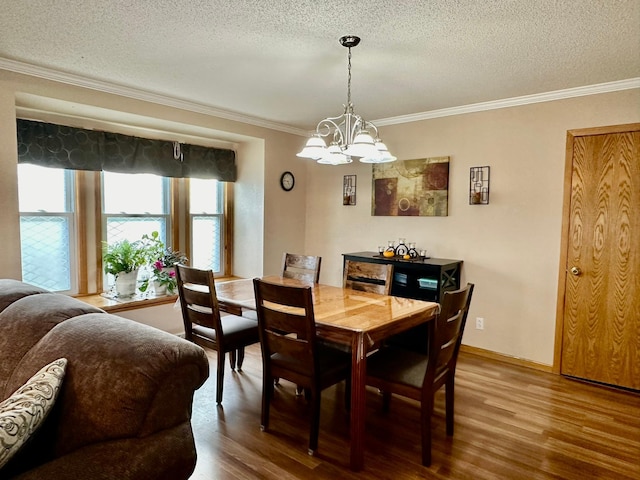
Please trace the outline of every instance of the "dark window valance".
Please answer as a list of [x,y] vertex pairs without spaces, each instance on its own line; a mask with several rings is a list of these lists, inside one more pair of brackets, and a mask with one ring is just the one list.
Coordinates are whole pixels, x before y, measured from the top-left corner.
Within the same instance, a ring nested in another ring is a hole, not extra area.
[[191,177],[215,179],[233,183],[236,179],[235,151],[231,150],[182,144],[176,149],[173,141],[156,140],[106,132],[96,131],[27,120],[17,119],[18,151],[18,162],[57,168],[98,171],[103,170],[122,173],[150,173],[162,176],[182,178]]

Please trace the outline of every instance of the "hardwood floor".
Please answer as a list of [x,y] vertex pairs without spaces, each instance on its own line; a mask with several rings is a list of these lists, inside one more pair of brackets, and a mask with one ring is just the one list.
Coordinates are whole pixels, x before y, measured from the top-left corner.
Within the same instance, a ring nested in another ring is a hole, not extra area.
[[[226,371],[222,409],[215,404],[215,373],[194,396],[193,425],[199,459],[192,480],[278,479],[394,479],[617,479],[640,479],[640,395],[585,383],[461,352],[456,377],[455,432],[453,437],[446,437],[444,421],[444,395],[442,390],[437,394],[433,425],[433,463],[428,469],[420,464],[419,410],[417,403],[394,396],[389,414],[381,413],[381,398],[374,389],[368,390],[365,461],[365,470],[356,473],[349,470],[348,416],[344,410],[344,384],[323,391],[319,450],[314,458],[307,454],[309,420],[307,404],[302,397],[295,397],[295,386],[285,381],[276,389],[269,432],[260,432],[261,362],[259,345],[247,348],[243,373]],[[215,372],[216,356],[210,351],[211,372]]]

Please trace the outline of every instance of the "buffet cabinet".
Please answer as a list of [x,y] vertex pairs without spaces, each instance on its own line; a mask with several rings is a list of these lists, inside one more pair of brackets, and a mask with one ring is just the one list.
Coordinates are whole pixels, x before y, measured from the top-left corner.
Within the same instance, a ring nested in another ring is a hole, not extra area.
[[460,289],[460,275],[463,261],[457,260],[422,257],[414,259],[405,260],[400,257],[385,257],[375,252],[357,252],[343,254],[344,260],[374,263],[390,264],[394,266],[391,295],[435,302],[440,302],[445,291]]

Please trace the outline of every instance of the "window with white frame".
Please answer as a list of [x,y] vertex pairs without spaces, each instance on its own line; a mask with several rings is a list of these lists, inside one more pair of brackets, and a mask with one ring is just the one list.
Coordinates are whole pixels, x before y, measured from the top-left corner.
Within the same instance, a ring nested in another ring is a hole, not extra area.
[[[127,174],[102,171],[102,202],[103,240],[110,245],[123,240],[134,242],[141,239],[145,235],[150,235],[155,231],[159,232],[159,237],[166,246],[170,246],[167,233],[171,231],[170,200],[170,183],[168,178],[150,174]],[[107,285],[113,285],[114,279],[107,275]],[[150,272],[142,271],[141,276],[148,275]]]
[[224,274],[224,192],[223,183],[213,179],[199,179],[191,178],[189,182],[189,213],[191,232],[191,263],[195,268],[210,269],[217,274]]
[[49,290],[65,292],[75,292],[77,288],[76,261],[76,227],[74,215],[74,203],[75,195],[74,172],[70,170],[43,167],[29,164],[18,164],[18,173],[22,274],[23,281]]

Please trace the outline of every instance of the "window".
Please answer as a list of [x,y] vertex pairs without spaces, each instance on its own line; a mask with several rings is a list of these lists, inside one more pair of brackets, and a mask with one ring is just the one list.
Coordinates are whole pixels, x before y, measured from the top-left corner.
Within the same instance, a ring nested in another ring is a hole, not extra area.
[[74,207],[75,189],[73,171],[42,167],[29,164],[18,164],[18,173],[22,274],[23,281],[51,290],[68,292],[76,290],[77,279],[76,270],[76,252]]
[[170,214],[170,196],[169,179],[149,174],[125,174],[109,172],[102,172],[103,219],[103,239],[109,244],[126,239],[130,241],[137,241],[145,234],[149,234],[153,231],[158,231],[163,242],[167,244],[167,232],[171,229]]
[[[42,167],[24,163],[18,165],[21,227],[22,269],[23,281],[51,290],[73,294],[97,293],[108,290],[114,279],[99,269],[103,241],[111,243],[125,239],[134,241],[157,230],[166,246],[186,252],[192,266],[213,270],[218,275],[230,274],[225,269],[225,251],[226,212],[225,183],[214,180],[190,179],[174,179],[148,174],[125,174],[109,172],[80,172]],[[82,252],[77,249],[78,244],[86,246]],[[146,272],[142,271],[139,280],[144,278]]]
[[[73,294],[91,294],[106,291],[112,279],[106,278],[101,271],[104,242],[111,244],[125,239],[134,242],[156,231],[165,246],[185,253],[196,266],[213,269],[219,275],[232,275],[229,257],[232,230],[225,225],[233,219],[228,213],[232,208],[233,195],[230,182],[235,182],[237,176],[234,150],[202,146],[74,127],[17,118],[17,129],[23,280],[53,290]],[[188,176],[220,179],[216,180],[195,180]]]
[[[170,179],[150,174],[126,174],[103,171],[102,176],[102,204],[103,240],[110,244],[124,240],[133,242],[141,239],[143,235],[150,235],[154,230],[158,232],[160,238],[166,246],[171,246],[166,233],[171,230],[170,205]],[[151,272],[144,268],[140,273],[140,279],[148,278]],[[113,284],[115,279],[109,274],[105,283],[109,286]]]
[[194,267],[204,269],[211,269],[217,274],[224,273],[224,191],[223,184],[216,180],[190,179],[189,186],[189,203],[191,234],[191,263]]

